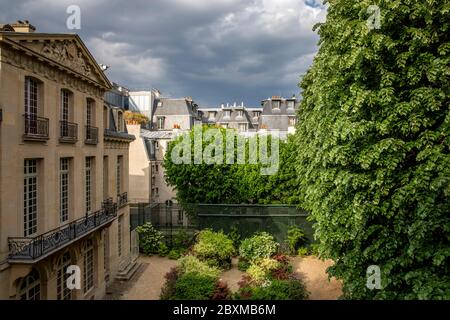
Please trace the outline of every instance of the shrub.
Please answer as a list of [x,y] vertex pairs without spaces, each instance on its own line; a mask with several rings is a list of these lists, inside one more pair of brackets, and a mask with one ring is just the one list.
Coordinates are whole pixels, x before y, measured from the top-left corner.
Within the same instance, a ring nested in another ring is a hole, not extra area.
[[208,229],[200,232],[198,237],[198,241],[193,248],[193,253],[201,260],[205,261],[208,265],[223,268],[229,268],[231,265],[231,261],[232,257],[235,253],[235,251],[232,240],[231,240],[222,232],[214,232]]
[[240,288],[238,292],[234,296],[235,299],[242,300],[304,300],[308,298],[309,294],[306,289],[306,287],[302,281],[298,279],[291,279],[287,280],[274,280],[267,282],[267,284],[263,286],[255,286],[257,287],[248,286]]
[[229,238],[233,241],[233,244],[235,248],[239,248],[241,241],[241,235],[237,227],[235,226],[233,226],[228,234]]
[[161,232],[155,229],[150,222],[136,228],[139,235],[139,243],[141,252],[147,255],[157,254],[164,238]]
[[191,238],[191,236],[184,230],[182,230],[178,232],[173,236],[173,243],[172,247],[178,249],[187,249],[189,245]]
[[175,289],[176,283],[179,277],[179,272],[176,268],[172,268],[165,276],[166,281],[161,291],[160,298],[162,300],[170,300],[175,294]]
[[239,257],[238,266],[238,270],[242,271],[246,272],[245,271],[249,268],[250,264],[247,260],[241,257]]
[[309,251],[310,250],[306,247],[300,247],[299,249],[298,247],[297,254],[297,255],[303,257],[301,256],[305,256],[308,255]]
[[213,295],[211,299],[214,300],[226,300],[230,299],[232,295],[230,290],[228,287],[227,283],[222,281],[218,281],[217,280],[216,285]]
[[278,243],[274,241],[274,237],[265,232],[255,234],[255,235],[242,241],[239,251],[241,257],[252,263],[261,258],[269,258],[276,252],[278,247]]
[[304,231],[299,227],[295,225],[291,225],[288,229],[287,234],[287,241],[290,253],[292,254],[296,254],[299,247],[304,244],[306,239]]
[[178,260],[181,256],[183,253],[183,251],[179,249],[171,249],[167,256],[169,259],[174,260]]
[[216,289],[216,279],[210,276],[197,273],[186,273],[179,277],[175,285],[174,295],[172,297],[173,299],[178,300],[207,300],[212,298]]
[[169,249],[165,243],[160,243],[159,247],[158,248],[158,254],[162,257],[166,257],[168,255],[169,251]]
[[247,273],[250,277],[253,283],[257,284],[261,284],[265,281],[271,279],[272,272],[283,268],[284,266],[282,263],[274,259],[267,258],[263,258],[258,260],[247,269]]
[[178,269],[182,274],[187,273],[196,273],[216,278],[221,274],[219,269],[215,267],[211,267],[194,256],[188,255],[183,257],[178,260]]

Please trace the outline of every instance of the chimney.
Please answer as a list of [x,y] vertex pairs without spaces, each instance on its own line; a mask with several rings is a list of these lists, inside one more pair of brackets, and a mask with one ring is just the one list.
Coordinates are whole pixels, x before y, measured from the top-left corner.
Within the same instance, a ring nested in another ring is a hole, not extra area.
[[18,22],[10,24],[11,26],[14,30],[14,32],[23,33],[32,33],[37,29],[32,25],[30,24],[28,20],[23,21],[19,20],[16,21]]

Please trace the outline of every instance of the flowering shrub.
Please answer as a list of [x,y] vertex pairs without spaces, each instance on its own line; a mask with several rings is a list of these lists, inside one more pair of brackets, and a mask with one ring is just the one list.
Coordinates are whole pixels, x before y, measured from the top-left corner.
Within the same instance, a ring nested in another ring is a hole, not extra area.
[[200,232],[198,237],[198,241],[193,248],[193,252],[200,260],[205,261],[208,265],[221,268],[229,268],[231,265],[231,261],[232,257],[235,253],[235,249],[233,245],[233,241],[226,235],[222,232],[215,232],[211,230],[207,229]]
[[240,246],[239,251],[241,257],[251,263],[255,262],[257,259],[266,258],[270,258],[274,254],[275,254],[278,248],[278,244],[271,235],[265,232],[261,232],[249,238],[243,240]]
[[196,273],[209,276],[216,278],[219,276],[220,272],[219,268],[209,266],[195,257],[190,255],[188,255],[178,260],[178,268],[181,273]]
[[267,280],[273,270],[275,270],[281,267],[281,263],[273,259],[268,258],[264,258],[258,260],[247,269],[247,273],[251,278],[253,283],[260,284],[261,284],[266,280]]
[[227,300],[231,298],[231,292],[226,282],[220,280],[216,282],[216,285],[215,290],[211,299],[214,300]]
[[164,248],[163,240],[164,238],[161,232],[155,229],[150,222],[136,228],[139,235],[139,244],[141,252],[147,255],[156,254],[160,252],[161,248]]

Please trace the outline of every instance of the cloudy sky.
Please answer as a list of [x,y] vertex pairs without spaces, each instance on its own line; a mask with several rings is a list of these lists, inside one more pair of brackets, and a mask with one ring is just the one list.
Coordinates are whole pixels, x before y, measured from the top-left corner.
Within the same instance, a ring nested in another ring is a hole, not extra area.
[[[111,66],[107,73],[110,79],[132,89],[159,88],[165,96],[177,97],[192,96],[201,106],[216,106],[222,103],[242,102],[250,106],[257,106],[261,100],[273,95],[291,96],[300,92],[297,86],[300,76],[309,67],[317,50],[318,36],[312,30],[313,24],[325,20],[326,10],[319,0],[133,0],[126,1],[110,0],[0,0],[0,23],[14,22],[18,19],[30,21],[40,32],[79,33],[98,62]],[[81,30],[67,30],[67,7],[74,4],[81,8]]]

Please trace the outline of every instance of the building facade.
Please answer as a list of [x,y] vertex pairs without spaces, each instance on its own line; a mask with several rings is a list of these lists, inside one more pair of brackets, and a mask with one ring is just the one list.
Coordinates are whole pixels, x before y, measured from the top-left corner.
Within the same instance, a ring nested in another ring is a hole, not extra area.
[[[104,102],[104,94],[113,87],[78,35],[35,33],[35,28],[27,22],[18,24],[2,25],[0,31],[0,230],[0,299],[98,299],[104,296],[107,283],[127,267],[131,259],[129,228],[129,210],[126,198],[128,183],[128,144],[133,138],[124,132],[125,124],[121,125],[118,111],[114,111],[115,130],[111,130],[112,124],[109,117],[112,107]],[[66,284],[69,265],[80,269],[80,289],[71,290]]]

